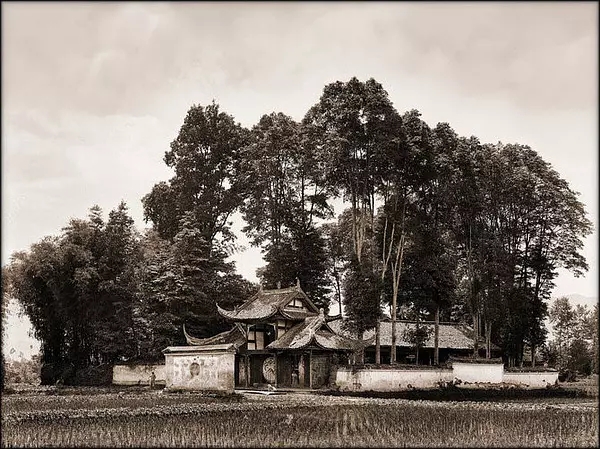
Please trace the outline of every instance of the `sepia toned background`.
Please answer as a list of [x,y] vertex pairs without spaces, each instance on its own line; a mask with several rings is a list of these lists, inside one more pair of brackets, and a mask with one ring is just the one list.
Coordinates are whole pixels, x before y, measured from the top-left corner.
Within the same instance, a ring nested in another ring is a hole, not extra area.
[[[429,125],[447,121],[460,135],[476,135],[484,142],[517,142],[532,146],[580,194],[595,228],[583,251],[591,270],[579,279],[564,271],[556,281],[554,296],[573,294],[590,304],[597,299],[598,259],[598,5],[594,3],[284,3],[2,3],[2,265],[14,251],[23,250],[46,235],[58,233],[71,217],[84,217],[94,203],[107,211],[125,199],[139,229],[144,228],[141,199],[155,184],[172,176],[162,159],[192,103],[206,104],[213,100],[245,126],[251,127],[263,114],[281,110],[298,120],[320,97],[324,84],[357,76],[361,81],[373,77],[384,86],[399,113],[416,108]],[[5,345],[25,354],[37,350],[34,342],[27,338],[28,323],[12,315]],[[263,264],[259,249],[251,248],[241,233],[239,243],[248,248],[234,257],[240,274],[255,282],[255,269]],[[243,226],[238,216],[234,231]]]

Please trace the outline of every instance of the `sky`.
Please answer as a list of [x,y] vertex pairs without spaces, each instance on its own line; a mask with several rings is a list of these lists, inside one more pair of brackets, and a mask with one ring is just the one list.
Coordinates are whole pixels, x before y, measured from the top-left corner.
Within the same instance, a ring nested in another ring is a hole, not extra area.
[[[174,175],[162,160],[192,104],[206,105],[214,100],[244,126],[252,127],[264,113],[283,112],[298,120],[317,102],[326,84],[355,76],[363,81],[372,77],[382,84],[399,113],[417,108],[430,126],[447,121],[459,135],[479,137],[482,142],[524,143],[532,147],[579,192],[594,226],[594,233],[586,239],[583,251],[591,270],[579,279],[561,270],[553,295],[575,294],[598,298],[598,2],[485,2],[479,3],[429,2],[241,2],[123,3],[101,2],[2,2],[2,265],[14,251],[25,250],[45,236],[58,234],[71,218],[84,218],[95,203],[107,213],[123,199],[140,229],[150,225],[144,222],[141,199],[155,184]],[[262,265],[260,250],[250,248],[234,257],[240,273],[256,282],[255,269]],[[28,323],[12,321],[9,337],[24,340]],[[243,225],[238,218],[233,229],[240,230]],[[239,244],[249,246],[242,235]]]

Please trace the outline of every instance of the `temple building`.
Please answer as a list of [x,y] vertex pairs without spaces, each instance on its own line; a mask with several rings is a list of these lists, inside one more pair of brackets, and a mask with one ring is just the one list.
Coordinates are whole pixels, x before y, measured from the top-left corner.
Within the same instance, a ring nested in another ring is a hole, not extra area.
[[189,346],[165,348],[167,388],[192,388],[215,389],[250,388],[304,388],[316,389],[328,386],[334,382],[338,364],[347,364],[349,354],[358,348],[358,342],[333,330],[327,322],[338,317],[328,317],[313,304],[298,284],[286,289],[260,290],[246,302],[233,310],[225,310],[217,305],[218,313],[233,324],[230,330],[205,339],[195,338],[184,331]]

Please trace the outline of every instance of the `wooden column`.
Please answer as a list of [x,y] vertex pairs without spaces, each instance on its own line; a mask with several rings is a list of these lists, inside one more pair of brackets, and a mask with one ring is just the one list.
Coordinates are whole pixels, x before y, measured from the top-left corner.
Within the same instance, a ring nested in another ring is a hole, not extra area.
[[312,369],[313,371],[312,360],[312,349],[310,349],[309,352],[309,388],[312,389],[313,382]]
[[247,389],[249,386],[249,358],[248,354],[245,354],[245,382]]
[[274,357],[274,364],[275,378],[274,385],[276,389],[278,386],[278,361],[277,352],[275,352]]
[[249,386],[249,356],[247,350],[248,352],[248,324],[245,325],[246,330],[245,335],[246,333],[246,344],[245,365],[245,376],[246,388],[250,387]]

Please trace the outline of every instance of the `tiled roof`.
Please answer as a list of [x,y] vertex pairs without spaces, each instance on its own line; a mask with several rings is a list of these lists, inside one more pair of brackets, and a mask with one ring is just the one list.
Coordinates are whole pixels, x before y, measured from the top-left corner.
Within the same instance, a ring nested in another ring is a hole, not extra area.
[[354,350],[358,342],[336,334],[327,326],[324,315],[320,313],[318,316],[308,317],[302,322],[289,329],[282,337],[268,345],[266,349],[301,349],[311,345],[315,345],[324,349],[337,350]]
[[183,329],[188,345],[197,346],[219,345],[224,344],[233,344],[237,347],[243,345],[246,341],[244,333],[237,324],[229,330],[218,334],[214,336],[202,339],[191,336],[186,332],[184,324]]
[[[439,323],[439,338],[438,347],[452,349],[473,349],[473,339],[467,335],[468,330],[459,324],[449,323]],[[396,347],[412,347],[411,343],[405,340],[404,334],[407,329],[414,329],[416,323],[408,321],[396,321]],[[380,346],[391,346],[391,321],[380,321]],[[434,322],[422,322],[421,325],[429,328],[431,332],[430,337],[425,343],[423,347],[430,348],[434,347]],[[343,335],[351,336],[349,332],[342,327],[342,320],[338,320],[328,323],[334,331]],[[363,336],[364,340],[368,340],[370,345],[375,345],[375,328],[365,332]]]
[[[290,288],[270,290],[261,290],[238,308],[232,311],[228,311],[217,306],[218,312],[223,316],[231,320],[249,322],[263,320],[270,318],[278,313],[293,320],[298,320],[303,319],[307,316],[315,315],[318,310],[298,285]],[[295,298],[301,298],[309,309],[309,312],[284,310],[284,307]]]
[[282,309],[281,311],[280,311],[283,316],[291,320],[302,320],[308,317],[313,317],[319,315],[316,313],[303,311],[299,311]]

